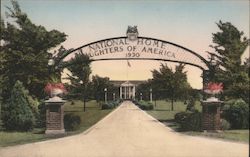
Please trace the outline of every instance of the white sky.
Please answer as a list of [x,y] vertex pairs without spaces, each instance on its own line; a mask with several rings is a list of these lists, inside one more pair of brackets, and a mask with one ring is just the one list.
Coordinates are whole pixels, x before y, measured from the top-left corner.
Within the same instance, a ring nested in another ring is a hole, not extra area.
[[[218,29],[215,23],[221,20],[224,22],[230,22],[243,32],[249,38],[249,0],[219,0],[215,1],[187,0],[178,1],[160,0],[153,1],[153,0],[144,1],[140,0],[135,1],[129,0],[107,1],[63,0],[18,0],[22,10],[27,13],[29,17],[35,24],[45,26],[48,30],[55,29],[64,32],[68,35],[67,40],[62,44],[67,48],[75,48],[88,43],[112,37],[125,36],[126,30],[128,25],[137,25],[140,36],[150,37],[168,41],[179,44],[196,52],[207,58],[206,51],[214,51],[208,47],[212,42],[212,33],[216,33]],[[101,76],[107,76],[114,80],[124,80],[128,79],[135,80],[145,80],[152,77],[151,70],[159,68],[160,62],[154,61],[130,61],[131,67],[127,69],[127,61],[100,61],[91,63],[93,74],[97,74]],[[194,88],[201,88],[202,84],[201,77],[201,70],[187,65],[186,69],[188,72],[188,80]],[[1,16],[5,17],[4,13],[7,9],[3,6],[10,6],[9,0],[2,0],[1,9]],[[249,55],[249,47],[243,57],[244,58]]]

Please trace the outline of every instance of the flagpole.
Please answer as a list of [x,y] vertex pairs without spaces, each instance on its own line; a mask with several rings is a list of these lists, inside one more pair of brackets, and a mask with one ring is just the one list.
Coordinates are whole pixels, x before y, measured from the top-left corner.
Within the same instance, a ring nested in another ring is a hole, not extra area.
[[126,78],[127,76],[126,80],[128,83],[128,61],[127,59],[126,72]]
[[127,58],[127,70],[126,68],[127,74],[127,82],[128,80],[128,67],[132,67],[131,66]]
[[[128,85],[128,61],[127,59],[126,70],[126,78],[127,76],[126,81]],[[126,95],[128,94],[126,93],[125,93]],[[125,88],[127,88],[126,86]]]
[[[128,67],[132,67],[131,66],[129,62],[127,58],[127,64],[126,68],[127,74],[127,82],[126,80],[127,84],[129,84],[128,81],[129,81],[128,78]],[[129,88],[129,90],[130,90],[130,89]],[[129,97],[130,97],[130,96],[129,95]]]
[[128,59],[127,61],[127,82],[128,80]]

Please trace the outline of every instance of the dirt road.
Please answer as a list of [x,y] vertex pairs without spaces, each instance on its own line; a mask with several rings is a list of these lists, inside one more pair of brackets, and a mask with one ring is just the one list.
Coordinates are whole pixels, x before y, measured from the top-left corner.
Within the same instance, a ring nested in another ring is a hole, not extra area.
[[138,108],[130,102],[126,101],[118,108],[90,129],[81,134],[64,138],[35,143],[3,148],[0,148],[0,157],[247,157],[249,152],[247,144],[237,143],[205,138],[189,136],[180,134],[173,131],[156,120]]

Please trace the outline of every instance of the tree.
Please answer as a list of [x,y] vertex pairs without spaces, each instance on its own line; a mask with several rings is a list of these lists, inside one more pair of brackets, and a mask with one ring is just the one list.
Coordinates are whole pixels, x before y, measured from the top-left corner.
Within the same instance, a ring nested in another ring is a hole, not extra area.
[[225,68],[225,71],[228,71],[237,72],[237,70],[241,70],[241,57],[244,52],[249,44],[249,40],[245,37],[243,37],[244,33],[239,31],[238,29],[229,22],[222,23],[224,22],[220,21],[217,25],[221,31],[216,33],[213,33],[213,43],[215,44],[210,46],[215,49],[215,50],[218,54],[217,57],[217,61],[218,59],[220,65]]
[[[2,94],[3,85],[2,80],[3,82],[2,77],[0,74],[0,130],[2,130],[2,126],[3,124],[1,118],[2,118],[1,114],[2,116],[2,105],[3,101]],[[0,65],[0,69],[2,66],[3,65]],[[0,60],[1,58],[1,53],[0,55]]]
[[71,65],[68,68],[71,73],[71,75],[68,75],[68,79],[70,80],[72,89],[71,93],[70,93],[72,98],[73,97],[77,99],[85,101],[84,102],[84,110],[85,112],[87,97],[88,99],[89,95],[91,92],[89,91],[91,86],[89,78],[91,71],[90,64],[91,62],[88,56],[81,52],[82,53],[75,54],[75,57],[71,59],[68,63],[68,65]]
[[23,84],[30,92],[33,95],[39,98],[44,97],[43,89],[49,78],[48,66],[47,66],[49,55],[48,51],[61,43],[66,40],[66,35],[56,30],[47,31],[44,27],[39,25],[35,25],[28,17],[25,13],[21,11],[19,4],[15,1],[12,2],[13,9],[8,7],[9,11],[7,15],[11,22],[1,20],[1,39],[2,43],[0,52],[1,56],[0,61],[0,79],[2,80],[3,90],[2,96],[4,100],[7,100],[10,94],[9,92],[17,80],[20,80]]
[[[116,93],[116,95],[118,95],[118,91],[116,91],[113,85],[113,84],[110,83],[110,78],[106,77],[101,77],[97,75],[93,76],[92,75],[92,79],[93,91],[94,97],[97,102],[101,102],[99,101],[103,100],[104,96],[104,89],[107,88],[108,93],[112,93],[110,94]],[[109,98],[111,97],[112,100],[112,95],[109,94],[108,97]]]
[[16,81],[16,82],[12,90],[11,89],[11,94],[9,100],[3,106],[3,118],[4,126],[7,130],[26,131],[31,130],[33,127],[35,122],[35,118],[32,112],[32,110],[29,103],[30,102],[28,92],[20,81]]
[[185,92],[191,88],[188,82],[187,81],[187,77],[186,72],[182,71],[184,70],[184,66],[185,65],[181,64],[175,67],[175,71],[174,71],[165,64],[161,64],[159,71],[155,70],[152,71],[153,77],[152,82],[153,90],[158,92],[158,91],[162,94],[160,97],[171,100],[171,109],[174,110],[173,104],[174,106],[174,100],[181,99],[183,99],[183,96],[188,93]]
[[[154,90],[152,84],[152,80],[150,79],[138,85],[137,88],[136,97],[140,100],[141,95],[139,94],[142,93],[142,99],[145,100],[150,100],[150,88],[152,88],[153,90],[154,91],[155,87]],[[159,91],[155,92],[154,92],[153,97],[155,97],[158,92],[159,94]]]
[[245,34],[240,31],[234,26],[231,23],[219,21],[217,24],[221,32],[213,33],[213,43],[215,44],[210,46],[215,49],[215,53],[209,53],[215,57],[217,61],[218,65],[215,71],[215,77],[214,82],[222,82],[224,86],[224,96],[230,98],[241,98],[248,102],[249,102],[249,82],[250,84],[249,75],[249,65],[247,68],[247,61],[243,66],[241,59],[242,54],[244,53],[246,49],[249,44],[249,39],[243,36]]

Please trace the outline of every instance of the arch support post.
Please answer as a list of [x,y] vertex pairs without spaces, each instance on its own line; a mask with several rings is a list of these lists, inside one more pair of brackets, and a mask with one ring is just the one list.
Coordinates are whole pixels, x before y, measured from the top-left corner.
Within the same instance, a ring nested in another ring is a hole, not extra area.
[[221,106],[223,102],[221,101],[213,101],[205,100],[207,101],[202,101],[202,129],[206,131],[216,131],[221,130],[221,124],[220,120]]
[[66,101],[61,99],[60,97],[54,96],[56,97],[49,98],[49,99],[45,101],[46,109],[46,129],[45,134],[50,135],[54,135],[63,134],[65,133],[64,124],[64,111],[63,106]]
[[[223,103],[223,101],[221,101],[217,98],[215,96],[216,93],[211,92],[213,90],[208,87],[207,91],[204,91],[206,87],[210,82],[213,83],[214,77],[215,72],[213,66],[211,69],[211,66],[209,70],[203,70],[203,92],[204,90],[203,97],[204,101],[201,101],[202,107],[202,130],[207,131],[215,131],[221,130],[221,115],[220,117],[221,111],[221,107]],[[205,93],[205,92],[211,96],[207,98],[207,94],[206,96]],[[209,91],[210,90],[210,93]]]

